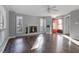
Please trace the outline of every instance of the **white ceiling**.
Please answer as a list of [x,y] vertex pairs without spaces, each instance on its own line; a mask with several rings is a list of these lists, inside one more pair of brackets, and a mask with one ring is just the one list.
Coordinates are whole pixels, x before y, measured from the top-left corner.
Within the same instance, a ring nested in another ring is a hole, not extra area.
[[9,10],[15,11],[17,13],[25,14],[26,15],[39,16],[52,16],[50,15],[55,16],[57,16],[66,14],[74,10],[79,9],[79,6],[77,5],[55,5],[57,10],[59,11],[52,11],[51,14],[47,12],[47,10],[48,6],[46,5],[9,5],[7,6]]

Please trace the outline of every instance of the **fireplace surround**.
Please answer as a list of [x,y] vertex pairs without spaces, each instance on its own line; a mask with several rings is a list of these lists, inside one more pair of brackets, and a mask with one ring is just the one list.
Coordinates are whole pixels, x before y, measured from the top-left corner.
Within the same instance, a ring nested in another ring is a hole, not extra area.
[[37,26],[29,26],[27,27],[26,28],[26,34],[31,33],[36,33],[37,31]]

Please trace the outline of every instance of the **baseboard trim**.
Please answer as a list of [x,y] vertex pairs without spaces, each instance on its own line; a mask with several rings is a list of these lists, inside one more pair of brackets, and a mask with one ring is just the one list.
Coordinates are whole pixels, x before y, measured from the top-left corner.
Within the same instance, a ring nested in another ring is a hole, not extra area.
[[39,33],[31,33],[27,34],[23,34],[14,36],[9,36],[9,40],[11,38],[13,38],[21,36],[25,36],[32,35],[41,34]]
[[0,53],[3,53],[6,46],[8,42],[9,38],[9,37],[5,40],[4,41],[1,46],[1,50]]
[[70,41],[68,42],[73,42],[74,44],[79,45],[79,41],[78,41],[74,39],[69,36],[65,35],[61,35],[64,37],[68,39]]
[[45,34],[51,34],[53,33],[48,33],[48,32]]

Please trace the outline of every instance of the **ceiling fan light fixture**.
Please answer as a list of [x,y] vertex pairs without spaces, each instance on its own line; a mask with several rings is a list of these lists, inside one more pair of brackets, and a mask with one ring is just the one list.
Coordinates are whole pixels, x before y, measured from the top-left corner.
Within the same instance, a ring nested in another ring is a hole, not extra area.
[[56,6],[48,6],[47,11],[49,13],[56,12],[60,10],[56,9]]

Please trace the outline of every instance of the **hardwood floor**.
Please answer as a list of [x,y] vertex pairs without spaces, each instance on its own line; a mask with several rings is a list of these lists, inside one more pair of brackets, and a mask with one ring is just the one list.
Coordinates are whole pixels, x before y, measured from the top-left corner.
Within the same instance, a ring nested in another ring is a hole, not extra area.
[[62,35],[60,34],[55,34],[51,35],[45,34],[40,34],[38,35],[26,36],[14,38],[11,38],[8,42],[5,48],[4,53],[79,53],[79,46],[74,44],[75,43],[70,42],[72,43],[70,45],[68,40],[67,39],[67,38],[62,37]]

